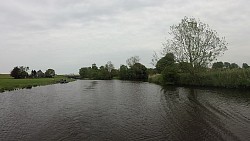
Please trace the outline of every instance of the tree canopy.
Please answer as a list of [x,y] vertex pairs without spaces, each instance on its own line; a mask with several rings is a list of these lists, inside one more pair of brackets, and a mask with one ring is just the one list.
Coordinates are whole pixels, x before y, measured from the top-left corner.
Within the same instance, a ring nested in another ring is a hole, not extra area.
[[174,25],[170,27],[170,35],[174,38],[167,40],[167,42],[163,44],[164,48],[163,52],[168,53],[173,53],[175,56],[177,61],[180,62],[186,62],[190,63],[193,67],[202,67],[206,66],[213,61],[220,55],[224,53],[223,52],[227,50],[227,44],[224,37],[220,38],[215,30],[210,29],[208,25],[193,18],[184,17],[178,25]]
[[46,69],[45,76],[46,77],[51,78],[55,76],[55,71],[52,69],[48,69],[47,71]]
[[29,67],[19,66],[21,67],[16,66],[16,68],[15,66],[13,70],[12,70],[10,75],[16,79],[24,78],[28,77],[28,72],[27,72],[29,69]]

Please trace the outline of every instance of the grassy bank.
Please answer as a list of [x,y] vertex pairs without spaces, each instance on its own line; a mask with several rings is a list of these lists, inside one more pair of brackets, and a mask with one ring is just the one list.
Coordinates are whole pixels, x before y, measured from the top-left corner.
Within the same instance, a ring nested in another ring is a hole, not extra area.
[[15,79],[9,76],[9,74],[0,74],[0,92],[8,91],[16,89],[29,88],[31,88],[37,86],[53,84],[58,83],[63,79],[69,82],[69,81],[73,81],[75,79],[70,79],[65,77],[61,75],[59,75],[54,78],[37,78],[19,79]]
[[[182,85],[197,86],[214,87],[233,88],[245,88],[249,89],[250,87],[250,69],[226,69],[222,70],[211,70],[206,72],[202,72],[197,74],[194,75],[196,76],[189,75],[191,74],[185,73],[179,74],[179,78],[177,82],[177,85]],[[157,75],[151,76],[151,79],[150,77],[149,82],[164,85],[162,80],[163,80],[162,76],[159,74]]]

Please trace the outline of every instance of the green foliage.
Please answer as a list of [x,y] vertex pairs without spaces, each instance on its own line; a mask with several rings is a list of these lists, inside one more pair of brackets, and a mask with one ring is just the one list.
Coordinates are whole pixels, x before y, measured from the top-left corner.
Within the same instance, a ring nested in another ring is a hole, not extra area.
[[148,82],[153,83],[160,84],[164,84],[162,75],[160,74],[156,74],[152,75],[149,75]]
[[243,63],[242,66],[243,70],[244,69],[250,68],[248,64],[247,63]]
[[119,71],[119,78],[122,80],[127,80],[128,78],[128,67],[124,65],[121,65]]
[[42,85],[54,84],[59,82],[62,79],[66,80],[67,82],[75,80],[73,79],[69,79],[63,76],[57,76],[53,78],[36,78],[18,79],[14,79],[10,77],[6,77],[6,75],[2,75],[1,73],[0,78],[0,91],[2,92],[6,90],[11,90],[23,88],[29,88]]
[[47,71],[46,69],[45,76],[45,77],[50,78],[54,77],[55,75],[55,71],[52,69],[48,69]]
[[239,67],[236,63],[235,63],[231,63],[230,65],[230,69],[240,68]]
[[165,66],[167,66],[171,65],[175,63],[175,58],[173,54],[174,53],[168,53],[156,63],[156,69],[158,73],[161,73],[165,68]]
[[28,73],[27,72],[29,68],[27,67],[22,66],[18,67],[14,67],[14,69],[12,70],[10,75],[16,79],[19,79],[28,77]]
[[98,69],[97,65],[96,64],[92,64],[92,67],[85,67],[80,69],[79,72],[81,78],[84,79],[102,80],[109,80],[113,78],[114,76],[118,76],[118,71],[114,69],[114,67],[110,60],[105,66],[106,67],[102,66]]
[[121,80],[142,80],[144,81],[148,79],[148,77],[147,68],[143,65],[139,63],[135,63],[134,65],[129,68],[127,66],[123,65],[120,66],[120,71],[119,75]]
[[202,72],[199,73],[194,76],[191,75],[187,73],[184,73],[180,74],[180,78],[179,79],[178,84],[183,85],[187,85],[206,86],[220,87],[231,88],[250,88],[250,69],[225,69],[223,70],[214,70]]
[[213,62],[212,68],[215,69],[222,69],[224,66],[223,62],[215,62],[214,64]]
[[179,64],[178,62],[178,69],[180,70],[177,70],[181,73],[189,73],[193,72],[193,67],[191,63],[184,62],[180,62]]
[[162,74],[163,79],[163,83],[166,84],[176,84],[179,78],[178,71],[178,66],[177,64],[173,64],[171,65],[167,65],[164,70],[163,70],[161,74]]
[[230,68],[230,63],[228,62],[224,62],[224,68]]
[[40,70],[36,72],[36,74],[38,78],[42,78],[45,77],[45,74]]

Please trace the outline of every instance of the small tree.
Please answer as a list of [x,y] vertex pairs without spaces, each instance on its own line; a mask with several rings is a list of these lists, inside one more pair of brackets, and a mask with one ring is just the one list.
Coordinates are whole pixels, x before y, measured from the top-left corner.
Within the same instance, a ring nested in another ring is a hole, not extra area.
[[42,78],[46,75],[40,70],[38,71],[37,72],[37,76],[38,78]]
[[45,77],[50,78],[54,77],[55,75],[55,71],[52,69],[48,69],[47,71],[46,69],[45,76]]
[[173,53],[175,56],[177,61],[180,62],[186,62],[190,63],[193,67],[194,68],[205,67],[214,60],[225,51],[227,50],[225,38],[222,38],[218,37],[217,32],[214,30],[210,29],[208,25],[199,21],[194,18],[190,18],[184,17],[181,22],[177,25],[174,25],[170,27],[170,35],[174,36],[171,40],[167,40],[167,42],[163,44],[164,48],[163,52],[168,53]]
[[32,70],[31,73],[30,77],[35,78],[37,77],[37,73],[36,70]]
[[250,67],[249,66],[247,63],[243,63],[242,66],[242,68],[246,69]]

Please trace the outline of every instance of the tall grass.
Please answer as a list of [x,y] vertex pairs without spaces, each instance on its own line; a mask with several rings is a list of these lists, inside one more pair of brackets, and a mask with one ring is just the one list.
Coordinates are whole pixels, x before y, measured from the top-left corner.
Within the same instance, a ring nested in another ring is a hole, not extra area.
[[224,69],[222,70],[212,70],[204,72],[199,73],[194,75],[186,74],[180,74],[180,78],[179,79],[178,84],[182,85],[186,85],[205,86],[221,87],[230,88],[250,88],[250,69]]
[[156,74],[154,75],[149,75],[148,80],[148,82],[153,83],[159,84],[163,84],[163,78],[161,74]]

